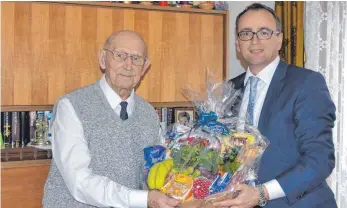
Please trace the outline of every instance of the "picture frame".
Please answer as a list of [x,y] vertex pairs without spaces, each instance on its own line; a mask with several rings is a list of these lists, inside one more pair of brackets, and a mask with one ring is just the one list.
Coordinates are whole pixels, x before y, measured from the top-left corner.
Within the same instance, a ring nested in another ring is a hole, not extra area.
[[[195,119],[195,115],[194,108],[175,108],[174,113],[175,123],[183,122],[182,118],[185,117],[187,122],[193,122]],[[181,118],[181,121],[180,120]]]

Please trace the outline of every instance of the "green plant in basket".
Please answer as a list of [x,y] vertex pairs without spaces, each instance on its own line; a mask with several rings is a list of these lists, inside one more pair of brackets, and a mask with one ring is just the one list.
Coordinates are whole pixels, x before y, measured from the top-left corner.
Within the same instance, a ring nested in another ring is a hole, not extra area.
[[205,172],[216,173],[218,169],[218,151],[215,149],[209,148],[201,143],[197,143],[195,144],[187,144],[181,145],[179,149],[172,150],[171,155],[173,159],[174,163],[174,167],[172,171],[174,173],[180,173],[191,176],[194,178],[200,176],[202,170]]

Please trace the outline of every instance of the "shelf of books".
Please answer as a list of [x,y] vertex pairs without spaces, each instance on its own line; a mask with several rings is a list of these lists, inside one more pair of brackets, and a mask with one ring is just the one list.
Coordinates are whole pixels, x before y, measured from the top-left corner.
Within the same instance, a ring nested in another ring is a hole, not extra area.
[[[38,128],[45,128],[43,131],[45,137],[45,141],[49,141],[52,112],[53,106],[51,105],[47,105],[43,106],[2,106],[1,111],[1,162],[25,161],[38,160],[46,160],[52,158],[52,153],[49,146],[42,149],[39,147],[35,146]],[[190,102],[153,102],[152,104],[156,111],[162,128],[165,130],[171,127],[171,125],[183,118],[189,121],[193,121],[197,118],[193,107]]]

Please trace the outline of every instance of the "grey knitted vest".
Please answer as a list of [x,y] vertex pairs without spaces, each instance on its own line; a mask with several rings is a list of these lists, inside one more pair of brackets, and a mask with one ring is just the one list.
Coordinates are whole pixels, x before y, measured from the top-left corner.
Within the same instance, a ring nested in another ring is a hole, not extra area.
[[[143,148],[149,145],[159,144],[158,134],[159,130],[159,124],[158,117],[153,107],[141,98],[135,95],[135,104],[134,111],[128,119],[123,122],[111,107],[101,89],[99,82],[95,84],[81,88],[62,97],[69,100],[82,124],[86,140],[90,151],[91,161],[90,167],[95,174],[107,177],[117,183],[130,188],[139,189],[141,181],[140,176],[143,164]],[[57,167],[53,158],[51,164],[50,171],[44,189],[43,206],[49,208],[69,208],[94,207],[79,202],[72,197]],[[56,113],[56,105],[54,108],[53,115]]]

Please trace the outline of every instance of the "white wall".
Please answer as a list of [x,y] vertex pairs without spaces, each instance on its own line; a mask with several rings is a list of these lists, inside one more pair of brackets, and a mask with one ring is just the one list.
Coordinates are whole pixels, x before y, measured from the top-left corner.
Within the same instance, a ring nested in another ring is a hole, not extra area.
[[247,66],[243,67],[240,61],[237,57],[237,52],[235,46],[235,23],[237,15],[241,12],[249,5],[253,3],[258,2],[263,4],[274,9],[275,3],[274,1],[240,1],[234,2],[236,1],[230,1],[229,3],[228,1],[229,7],[229,35],[230,33],[229,42],[230,43],[229,50],[229,78],[233,78],[237,76],[245,71],[246,67]]

